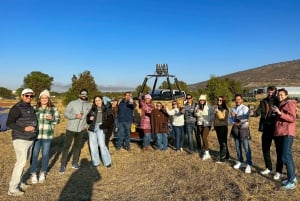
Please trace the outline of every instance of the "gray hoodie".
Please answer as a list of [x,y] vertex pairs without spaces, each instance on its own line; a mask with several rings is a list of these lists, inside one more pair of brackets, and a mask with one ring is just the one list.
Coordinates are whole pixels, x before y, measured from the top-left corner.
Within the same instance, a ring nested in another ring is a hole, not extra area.
[[[65,118],[67,118],[68,119],[67,130],[75,132],[80,132],[88,128],[88,126],[86,122],[86,117],[91,108],[91,104],[87,101],[84,101],[80,99],[79,99],[71,101],[69,104],[68,104],[64,113]],[[80,114],[82,110],[83,112],[83,118],[79,119],[76,119],[76,114]]]

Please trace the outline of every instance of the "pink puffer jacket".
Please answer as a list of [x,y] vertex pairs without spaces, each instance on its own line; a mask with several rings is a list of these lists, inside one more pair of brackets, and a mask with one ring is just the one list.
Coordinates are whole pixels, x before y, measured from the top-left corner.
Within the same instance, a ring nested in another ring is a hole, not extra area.
[[277,119],[276,120],[274,136],[284,136],[288,135],[291,136],[295,136],[296,134],[296,114],[297,102],[294,100],[287,100],[281,102],[279,108],[281,112],[281,115],[277,115]]

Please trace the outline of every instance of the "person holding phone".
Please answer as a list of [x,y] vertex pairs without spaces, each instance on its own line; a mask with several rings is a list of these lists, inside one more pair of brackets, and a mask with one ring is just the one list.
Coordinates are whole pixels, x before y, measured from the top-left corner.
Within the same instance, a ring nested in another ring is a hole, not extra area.
[[294,189],[296,188],[297,179],[295,173],[295,165],[293,157],[293,153],[292,148],[294,139],[296,135],[296,118],[297,102],[294,100],[288,100],[288,91],[283,88],[278,90],[278,97],[280,102],[278,107],[273,107],[272,109],[274,113],[276,113],[275,131],[274,134],[275,138],[280,142],[280,149],[282,152],[276,154],[280,154],[282,159],[283,164],[286,166],[287,172],[287,180],[283,181],[283,188],[287,190]]

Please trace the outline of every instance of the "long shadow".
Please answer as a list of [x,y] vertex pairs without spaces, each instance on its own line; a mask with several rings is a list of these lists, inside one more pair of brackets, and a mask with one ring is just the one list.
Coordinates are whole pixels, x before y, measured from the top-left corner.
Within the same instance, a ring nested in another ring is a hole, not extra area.
[[75,171],[70,177],[64,188],[62,190],[59,199],[59,201],[73,201],[75,200],[90,201],[92,200],[93,188],[94,183],[102,179],[100,174],[97,169],[98,168],[90,167],[89,161],[85,158],[81,160],[81,168]]

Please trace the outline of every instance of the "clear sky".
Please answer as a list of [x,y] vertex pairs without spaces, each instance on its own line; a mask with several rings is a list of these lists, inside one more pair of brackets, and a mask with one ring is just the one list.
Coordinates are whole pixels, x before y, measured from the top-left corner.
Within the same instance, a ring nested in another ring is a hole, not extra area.
[[61,87],[71,84],[71,75],[78,75],[86,70],[90,71],[101,90],[111,87],[130,87],[134,88],[142,82],[146,74],[152,74],[155,70],[155,63],[167,63],[169,67],[169,73],[177,76],[178,80],[191,84],[207,80],[213,75],[219,76],[268,64],[300,58],[300,1],[296,0],[69,0],[0,0],[0,67],[1,71],[0,86],[12,89],[18,89],[23,83],[24,77],[32,71],[40,71],[53,77],[56,92]]

